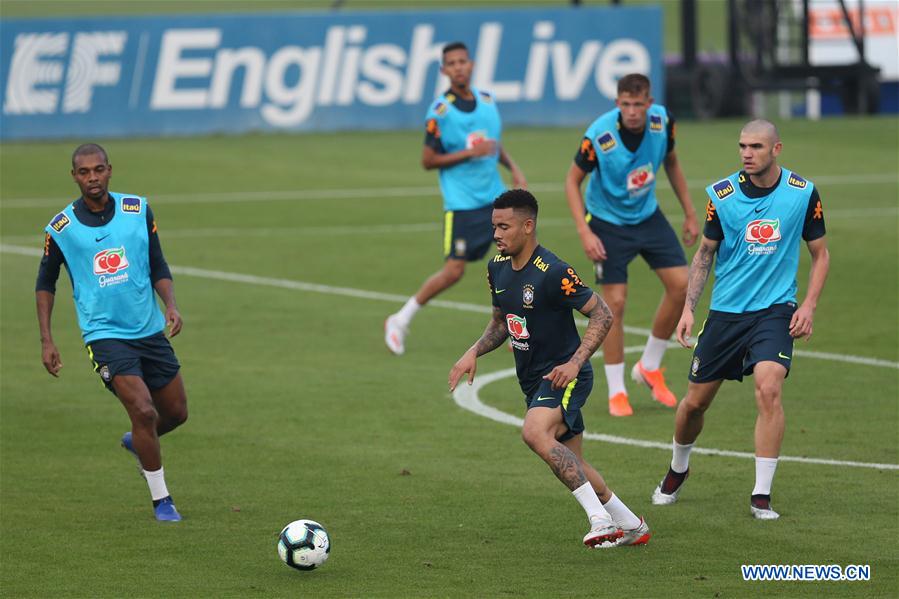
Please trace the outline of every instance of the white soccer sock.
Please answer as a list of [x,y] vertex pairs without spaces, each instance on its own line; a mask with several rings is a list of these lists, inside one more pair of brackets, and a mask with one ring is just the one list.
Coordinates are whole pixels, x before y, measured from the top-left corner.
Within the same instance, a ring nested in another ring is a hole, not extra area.
[[152,500],[155,501],[162,499],[169,496],[164,477],[164,470],[161,466],[160,469],[155,471],[150,471],[142,470],[150,490]]
[[770,495],[773,479],[777,466],[778,458],[773,458],[755,457],[755,467],[756,471],[755,486],[751,495]]
[[604,367],[608,385],[608,394],[609,398],[620,392],[626,392],[624,380],[624,362],[616,364],[606,364]]
[[694,443],[682,445],[673,440],[673,453],[671,463],[671,469],[678,474],[685,472],[689,466],[689,456],[694,444]]
[[640,361],[644,369],[652,371],[660,368],[662,359],[667,348],[667,340],[657,338],[650,334],[647,341]]
[[604,504],[604,507],[618,526],[623,529],[631,530],[640,526],[640,519],[613,493],[609,501]]
[[603,506],[595,491],[589,482],[585,483],[573,491],[572,493],[587,514],[591,524],[598,519],[611,519],[611,516]]
[[417,302],[414,296],[405,303],[401,310],[396,313],[397,318],[404,327],[408,327],[415,315],[422,306]]

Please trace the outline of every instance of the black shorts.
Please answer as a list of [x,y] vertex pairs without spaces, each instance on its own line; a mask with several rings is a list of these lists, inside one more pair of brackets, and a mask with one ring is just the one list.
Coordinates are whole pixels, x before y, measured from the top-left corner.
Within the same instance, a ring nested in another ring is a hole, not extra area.
[[677,235],[661,211],[657,209],[646,221],[633,225],[616,225],[588,214],[588,223],[593,233],[599,237],[605,248],[607,257],[602,266],[602,276],[597,276],[596,282],[600,284],[619,284],[627,282],[627,268],[630,263],[639,253],[653,270],[687,265],[686,257]]
[[584,422],[581,410],[592,390],[593,384],[593,372],[592,367],[588,362],[566,388],[554,390],[550,381],[542,379],[536,390],[525,397],[527,409],[538,407],[554,408],[561,405],[563,418],[569,430],[557,439],[562,442],[581,434],[584,430]]
[[755,365],[762,361],[772,361],[783,365],[789,374],[793,352],[793,338],[789,332],[790,323],[797,306],[791,302],[773,305],[767,309],[739,314],[711,311],[698,336],[689,374],[689,380],[698,383],[710,382],[724,379],[742,381],[743,376],[752,374]]
[[150,390],[155,390],[165,386],[174,379],[180,369],[180,365],[168,340],[162,332],[140,339],[102,339],[93,341],[86,345],[87,350],[95,371],[99,374],[105,386],[112,392],[112,379],[117,375],[135,375],[142,378]]
[[479,209],[471,210],[449,211],[445,212],[444,231],[444,253],[445,259],[462,259],[468,261],[477,261],[484,257],[493,242],[492,204]]

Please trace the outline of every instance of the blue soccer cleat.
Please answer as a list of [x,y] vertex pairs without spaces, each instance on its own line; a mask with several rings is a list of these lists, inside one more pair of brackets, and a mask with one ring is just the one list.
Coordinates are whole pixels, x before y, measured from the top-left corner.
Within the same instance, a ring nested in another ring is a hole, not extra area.
[[129,430],[129,432],[124,433],[121,439],[120,445],[134,456],[137,461],[138,470],[139,474],[143,477],[143,469],[138,455],[133,447],[132,440],[132,434]]
[[157,521],[161,521],[178,522],[182,519],[173,502],[172,496],[167,496],[154,505],[155,516]]

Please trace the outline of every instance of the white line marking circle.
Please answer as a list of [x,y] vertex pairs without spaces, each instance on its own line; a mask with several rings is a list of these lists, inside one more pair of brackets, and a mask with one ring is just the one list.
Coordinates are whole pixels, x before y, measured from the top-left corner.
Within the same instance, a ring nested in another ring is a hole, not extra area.
[[[472,384],[468,385],[464,379],[452,394],[455,403],[464,409],[497,422],[512,425],[520,428],[524,422],[522,418],[512,415],[485,404],[479,398],[480,389],[496,381],[515,376],[516,372],[514,368],[510,368],[477,376]],[[778,460],[811,464],[887,470],[899,470],[899,464],[873,463],[781,455]],[[585,431],[582,436],[586,439],[600,441],[608,443],[671,451],[671,444],[589,432]],[[748,459],[754,459],[754,453],[699,447],[694,447],[693,453]],[[625,348],[625,354],[642,351],[642,346]]]

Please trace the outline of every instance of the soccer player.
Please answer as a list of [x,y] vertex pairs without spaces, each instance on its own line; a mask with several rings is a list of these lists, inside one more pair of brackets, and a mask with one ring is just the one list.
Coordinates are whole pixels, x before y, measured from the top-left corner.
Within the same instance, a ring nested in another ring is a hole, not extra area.
[[500,143],[502,125],[499,112],[493,97],[489,92],[471,87],[472,63],[467,47],[460,41],[443,47],[441,72],[450,78],[450,89],[434,102],[426,116],[426,132],[421,163],[426,170],[439,169],[439,180],[444,204],[443,267],[427,279],[398,312],[389,316],[385,323],[385,342],[391,352],[400,356],[405,350],[404,342],[414,316],[423,305],[461,279],[467,262],[481,260],[492,244],[491,203],[505,188],[497,170],[498,161],[511,172],[514,187],[527,188],[525,176]]
[[[686,303],[677,326],[677,340],[686,348],[694,322],[694,311],[706,283],[713,260],[717,259],[710,310],[693,353],[687,394],[677,408],[672,461],[668,472],[651,497],[654,505],[674,504],[689,472],[689,456],[694,443],[703,428],[704,416],[724,379],[742,381],[743,376],[754,375],[758,414],[755,425],[756,477],[750,500],[750,513],[757,519],[768,520],[780,517],[771,507],[771,489],[785,427],[781,388],[791,368],[794,339],[811,337],[814,313],[828,273],[829,263],[822,203],[814,184],[776,163],[783,146],[774,124],[764,120],[752,120],[742,129],[738,143],[743,169],[706,188],[708,199],[703,239],[691,265]],[[796,298],[800,239],[805,241],[811,257],[810,278],[804,302],[797,308]]]
[[[687,246],[695,243],[699,230],[696,214],[674,147],[674,119],[663,106],[653,103],[648,77],[632,73],[618,80],[616,108],[600,116],[588,128],[566,177],[566,197],[587,257],[595,263],[596,282],[602,285],[603,298],[612,310],[615,321],[603,347],[610,413],[614,416],[630,416],[633,412],[625,385],[624,342],[623,318],[627,295],[628,265],[639,253],[663,283],[664,294],[654,318],[652,329],[640,359],[633,367],[631,375],[636,382],[650,386],[653,399],[669,407],[676,407],[677,399],[666,385],[661,362],[683,306],[687,283],[687,261],[675,233],[659,207],[655,193],[657,169],[662,165],[685,214],[682,239]],[[590,177],[586,191],[586,208],[580,186],[589,173]]]
[[[84,143],[73,152],[71,174],[82,195],[55,216],[46,227],[45,245],[36,284],[36,301],[42,348],[42,362],[49,373],[57,378],[63,365],[51,333],[51,318],[60,268],[64,263],[70,276],[79,324],[92,365],[106,387],[116,395],[131,419],[132,430],[123,434],[122,446],[136,456],[149,488],[157,521],[178,521],[182,520],[166,487],[158,437],[183,424],[187,418],[187,402],[178,361],[163,331],[168,323],[170,336],[178,335],[183,323],[175,302],[171,273],[162,253],[154,217],[144,197],[107,191],[113,169],[102,146]],[[155,302],[154,289],[166,306],[164,316]]]
[[[449,374],[449,387],[452,392],[466,372],[471,385],[475,375],[477,358],[499,347],[511,335],[520,387],[524,393],[527,410],[522,432],[523,441],[547,463],[559,480],[569,488],[588,516],[591,528],[582,541],[591,548],[646,544],[650,537],[649,527],[610,490],[601,476],[582,456],[584,422],[581,410],[592,388],[593,372],[589,359],[600,345],[611,327],[612,314],[602,299],[583,283],[573,268],[538,243],[536,236],[537,201],[528,191],[516,189],[502,193],[493,204],[492,221],[496,246],[500,253],[488,263],[488,281],[492,296],[493,316],[482,336],[455,364]],[[589,317],[588,326],[581,341],[571,311],[576,310]]]

